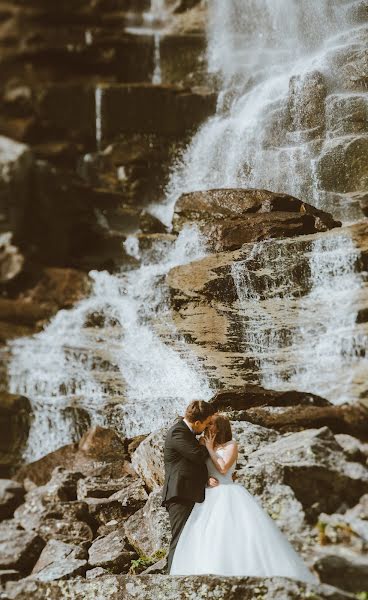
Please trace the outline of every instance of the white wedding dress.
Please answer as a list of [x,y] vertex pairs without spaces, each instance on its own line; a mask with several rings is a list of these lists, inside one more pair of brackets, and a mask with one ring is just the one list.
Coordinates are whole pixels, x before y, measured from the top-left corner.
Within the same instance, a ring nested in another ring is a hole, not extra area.
[[[207,489],[204,503],[196,503],[184,527],[174,554],[170,575],[181,575],[212,574],[226,576],[250,576],[261,577],[282,576],[313,583],[318,582],[274,522],[263,509],[255,498],[241,485],[232,480],[235,465],[224,475],[220,475],[209,458],[207,462],[209,475],[218,478],[220,486]],[[216,454],[221,457],[223,449],[217,449]]]

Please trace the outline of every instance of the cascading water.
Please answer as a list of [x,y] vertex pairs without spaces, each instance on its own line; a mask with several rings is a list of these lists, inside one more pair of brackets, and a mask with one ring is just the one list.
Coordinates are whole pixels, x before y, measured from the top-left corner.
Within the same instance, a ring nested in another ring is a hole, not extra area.
[[[324,111],[325,97],[331,84],[334,50],[346,48],[362,36],[362,26],[352,26],[348,16],[349,5],[338,0],[234,0],[228,1],[214,0],[211,4],[208,43],[208,57],[209,71],[220,78],[221,84],[217,113],[198,131],[180,163],[174,171],[168,187],[167,204],[172,210],[176,199],[183,190],[188,191],[225,187],[262,188],[291,194],[325,210],[331,209],[336,217],[351,220],[356,218],[356,208],[347,208],[337,194],[326,193],[319,180],[316,165],[327,132]],[[155,207],[154,214],[164,219],[163,207]]]
[[[45,330],[32,338],[22,338],[12,343],[12,359],[9,369],[10,389],[14,392],[25,394],[32,400],[35,416],[28,444],[26,459],[34,459],[78,437],[78,432],[75,428],[75,414],[70,415],[70,407],[88,412],[94,423],[113,427],[129,436],[150,431],[166,422],[172,421],[192,398],[210,398],[211,390],[197,360],[178,336],[172,323],[165,295],[164,277],[172,267],[203,257],[202,241],[195,229],[187,228],[173,244],[158,243],[150,254],[143,258],[141,268],[112,276],[105,272],[91,272],[94,286],[92,295],[70,311],[60,311]],[[164,342],[160,333],[170,345]],[[130,247],[129,237],[126,246]]]
[[252,375],[266,387],[272,389],[294,389],[316,393],[336,403],[353,400],[366,390],[364,382],[360,381],[362,369],[367,369],[366,350],[368,346],[368,338],[356,326],[360,295],[362,287],[362,278],[357,269],[359,254],[349,235],[333,233],[325,237],[303,238],[295,240],[267,241],[254,245],[248,259],[233,264],[232,273],[239,297],[239,313],[244,316],[244,354],[250,357],[254,365]]
[[[182,192],[217,187],[259,187],[290,193],[325,209],[329,198],[318,179],[316,165],[322,142],[316,104],[305,118],[303,99],[310,84],[324,93],[317,71],[329,79],[330,57],[334,48],[348,43],[347,3],[336,0],[213,0],[210,4],[208,59],[210,71],[222,81],[217,113],[196,134],[179,165],[173,170],[164,205],[150,208],[166,223],[170,224],[175,200]],[[68,408],[87,411],[93,422],[114,426],[130,435],[151,430],[174,417],[192,397],[209,398],[211,391],[201,365],[175,331],[165,297],[164,276],[172,267],[203,257],[202,243],[195,229],[187,229],[181,233],[175,244],[155,245],[136,270],[115,275],[93,272],[94,288],[92,295],[70,311],[61,311],[43,333],[28,339],[12,342],[12,360],[9,370],[11,391],[26,394],[33,402],[35,417],[27,452],[27,459],[36,458],[78,436]],[[365,348],[365,340],[354,335],[355,299],[362,281],[355,270],[357,251],[348,235],[335,235],[331,240],[266,242],[255,246],[249,260],[234,265],[233,276],[238,290],[240,311],[244,311],[244,351],[256,361],[258,379],[267,385],[282,388],[294,387],[319,393],[336,401],[349,398],[350,369]],[[263,266],[263,289],[254,278],[250,264],[252,258]],[[135,237],[128,239],[125,246],[132,256],[140,257]],[[346,389],[332,376],[334,367],[346,374]],[[97,118],[97,142],[101,137],[101,121]],[[303,268],[293,262],[298,255]],[[96,107],[101,99],[97,90]],[[161,11],[162,1],[154,5]]]

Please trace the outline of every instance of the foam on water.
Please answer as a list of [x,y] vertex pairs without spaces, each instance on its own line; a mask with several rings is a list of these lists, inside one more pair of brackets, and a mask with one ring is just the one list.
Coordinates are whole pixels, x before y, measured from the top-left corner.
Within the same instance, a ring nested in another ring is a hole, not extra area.
[[131,436],[150,431],[182,413],[185,406],[192,398],[210,398],[211,390],[197,360],[177,334],[171,316],[166,297],[165,276],[171,268],[203,256],[202,240],[195,228],[185,228],[173,245],[157,244],[152,255],[144,257],[140,268],[118,275],[95,271],[91,273],[94,284],[92,295],[69,311],[61,310],[43,332],[30,338],[21,338],[11,343],[12,359],[9,369],[10,388],[12,392],[24,394],[32,400],[36,416],[28,445],[27,458],[34,459],[75,438],[77,433],[71,425],[70,412],[65,409],[71,406],[87,411],[94,423],[113,425],[124,434]]

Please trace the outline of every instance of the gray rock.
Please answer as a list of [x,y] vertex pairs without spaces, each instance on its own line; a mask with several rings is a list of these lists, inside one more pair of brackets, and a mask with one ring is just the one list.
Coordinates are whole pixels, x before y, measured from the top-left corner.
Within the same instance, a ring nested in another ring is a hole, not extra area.
[[22,576],[20,572],[15,570],[10,569],[8,570],[0,570],[0,585],[3,585],[9,581],[15,581],[19,580]]
[[85,498],[90,514],[99,525],[104,525],[113,520],[120,521],[128,517],[144,505],[147,500],[148,496],[141,479],[136,477],[127,476],[119,480],[119,485],[111,485],[110,488],[119,489],[107,498],[90,497]]
[[152,433],[142,441],[132,455],[132,463],[135,470],[142,478],[150,491],[159,489],[163,485],[164,479],[164,465],[163,458],[164,442],[167,428],[164,428]]
[[127,576],[109,575],[90,580],[79,578],[69,581],[52,582],[48,584],[41,582],[26,580],[19,583],[8,583],[6,590],[8,600],[44,600],[46,596],[48,600],[83,600],[90,598],[96,600],[154,600],[162,599],[169,600],[221,600],[299,600],[303,599],[334,600],[353,600],[354,596],[330,586],[322,585],[310,585],[282,578],[263,579],[247,577],[242,578],[230,577],[232,578],[209,576],[181,577],[172,577],[160,575]]
[[0,475],[8,477],[12,470],[22,461],[22,454],[27,440],[32,417],[32,411],[30,401],[23,396],[11,394],[6,392],[0,392]]
[[0,570],[15,570],[27,575],[31,571],[39,556],[45,544],[43,540],[35,533],[22,530],[12,521],[3,521],[0,525]]
[[278,465],[282,471],[282,483],[289,485],[311,519],[315,518],[320,512],[332,512],[337,510],[345,500],[350,506],[357,501],[367,488],[368,480],[368,469],[359,463],[347,461],[343,451],[328,428],[324,427],[317,430],[311,430],[285,435],[281,439],[258,450],[250,455],[247,468],[268,465]]
[[167,510],[161,506],[162,497],[160,491],[156,491],[151,493],[145,506],[129,518],[125,524],[125,531],[127,539],[140,555],[153,556],[157,551],[167,550],[169,546],[171,537],[171,532]]
[[17,248],[11,243],[12,237],[12,233],[8,232],[0,235],[0,285],[8,282],[15,278],[22,270],[24,263],[24,257]]
[[77,490],[77,496],[79,500],[83,500],[88,497],[95,498],[107,498],[116,492],[122,489],[126,484],[126,479],[125,477],[117,479],[102,477],[87,477],[78,481]]
[[246,465],[248,458],[252,453],[268,444],[275,442],[279,438],[279,434],[276,431],[252,424],[248,422],[232,421],[231,423],[234,439],[238,442],[239,450],[238,460],[237,462],[240,467]]
[[366,555],[359,555],[346,548],[336,547],[330,548],[325,548],[320,552],[320,556],[314,562],[313,567],[317,572],[322,582],[332,585],[351,592],[360,592],[368,589],[368,559]]
[[135,555],[128,549],[126,541],[125,531],[124,527],[118,527],[117,529],[106,536],[97,538],[93,543],[89,550],[89,563],[91,567],[100,567],[108,569],[111,572],[117,573],[126,572],[129,570],[131,561]]
[[86,572],[86,579],[94,579],[108,574],[108,572],[107,570],[102,568],[103,567],[96,567],[92,569],[91,569]]
[[321,185],[326,191],[330,191],[343,193],[360,191],[366,188],[368,177],[366,159],[368,148],[368,139],[366,135],[351,135],[339,137],[326,141],[317,165],[317,173]]
[[339,444],[343,449],[346,456],[349,460],[361,462],[366,463],[368,462],[368,444],[362,442],[358,439],[350,435],[346,434],[336,434],[335,438]]
[[23,485],[12,480],[5,479],[0,481],[0,520],[8,519],[12,516],[15,510],[21,503],[23,499],[25,491]]
[[85,573],[87,564],[86,557],[86,551],[80,547],[54,540],[50,540],[46,545],[32,571],[32,577],[45,582],[53,581],[61,579],[69,579],[78,575],[82,575]]

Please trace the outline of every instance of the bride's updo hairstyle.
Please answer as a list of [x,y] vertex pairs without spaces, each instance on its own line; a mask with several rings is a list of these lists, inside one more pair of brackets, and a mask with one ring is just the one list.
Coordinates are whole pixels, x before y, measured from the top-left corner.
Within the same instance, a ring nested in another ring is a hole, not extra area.
[[212,419],[210,423],[214,425],[216,434],[215,439],[215,445],[221,445],[227,442],[232,440],[232,432],[231,428],[230,421],[227,417],[223,415],[215,414]]

